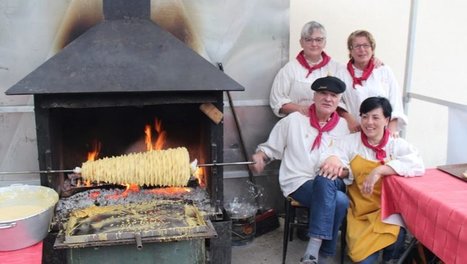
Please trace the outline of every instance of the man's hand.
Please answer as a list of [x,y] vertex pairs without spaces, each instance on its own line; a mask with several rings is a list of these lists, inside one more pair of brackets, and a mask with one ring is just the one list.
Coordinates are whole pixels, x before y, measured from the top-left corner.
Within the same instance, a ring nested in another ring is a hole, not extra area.
[[318,174],[326,178],[333,180],[337,179],[337,177],[347,177],[348,175],[348,171],[345,167],[343,163],[335,156],[329,156],[323,163],[320,167]]
[[256,163],[254,164],[249,165],[249,166],[252,171],[258,174],[262,172],[263,172],[264,168],[266,165],[266,161],[268,158],[264,152],[260,151],[259,151],[253,155],[252,156],[252,161],[253,161]]

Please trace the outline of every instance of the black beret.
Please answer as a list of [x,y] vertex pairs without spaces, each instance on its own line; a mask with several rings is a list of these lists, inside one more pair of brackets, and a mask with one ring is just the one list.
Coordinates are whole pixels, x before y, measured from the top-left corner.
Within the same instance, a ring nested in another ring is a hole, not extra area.
[[315,91],[329,91],[333,92],[337,94],[343,93],[345,91],[346,87],[345,83],[338,78],[331,76],[327,76],[325,77],[319,78],[314,81],[311,86],[311,89]]

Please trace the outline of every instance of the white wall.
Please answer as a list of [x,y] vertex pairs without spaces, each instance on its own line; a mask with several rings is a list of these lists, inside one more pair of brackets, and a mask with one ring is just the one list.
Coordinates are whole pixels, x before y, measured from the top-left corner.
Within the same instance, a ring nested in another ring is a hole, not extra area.
[[[293,0],[290,4],[291,13],[290,58],[294,58],[300,48],[298,42],[301,28],[306,21],[315,20],[323,24],[328,32],[328,41],[326,51],[333,57],[342,62],[347,62],[346,39],[351,32],[358,29],[365,29],[371,32],[376,40],[376,56],[392,68],[402,89],[404,86],[411,5],[415,7],[416,20],[412,75],[408,76],[412,86],[404,88],[414,93],[466,105],[467,101],[467,88],[463,77],[467,72],[467,66],[465,62],[467,55],[467,31],[465,13],[467,2],[459,0],[446,2],[441,0],[421,1],[393,0],[356,0],[352,1],[340,0],[329,1],[309,0]],[[466,144],[452,139],[448,146],[448,107],[412,98],[407,106],[409,121],[405,138],[419,149],[428,168],[446,163],[450,145]],[[455,155],[464,155],[463,161],[467,163],[467,146],[464,153]],[[467,131],[456,131],[456,135],[466,133]],[[454,126],[458,129],[464,129],[459,126]]]
[[292,0],[290,3],[291,12],[290,19],[290,57],[294,58],[300,49],[299,41],[301,28],[308,21],[314,20],[324,25],[327,31],[327,42],[326,51],[332,57],[343,63],[347,62],[349,58],[346,46],[347,38],[351,32],[360,29],[366,29],[374,35],[376,42],[375,55],[392,68],[401,85],[403,81],[404,70],[408,31],[410,7],[410,1],[404,0],[381,0],[377,1],[367,0],[348,1],[344,0],[325,1],[315,0]]
[[[467,7],[467,2],[459,0],[450,1],[433,0],[429,1],[417,1],[417,19],[413,65],[413,70],[411,92],[451,102],[467,105],[467,85],[465,79],[467,68],[465,61],[467,57],[467,18],[465,14]],[[458,163],[467,163],[467,141],[458,135],[467,135],[466,126],[460,124],[467,123],[467,115],[465,108],[463,113],[449,107],[423,102],[419,100],[412,100],[409,106],[409,118],[413,121],[408,132],[408,138],[413,142],[417,143],[429,165],[436,165]]]

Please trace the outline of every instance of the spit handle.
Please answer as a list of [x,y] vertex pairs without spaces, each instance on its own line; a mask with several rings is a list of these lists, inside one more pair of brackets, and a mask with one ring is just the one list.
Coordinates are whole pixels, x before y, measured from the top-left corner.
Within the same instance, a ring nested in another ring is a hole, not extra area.
[[[77,167],[75,169],[59,170],[48,170],[28,171],[6,171],[0,172],[0,175],[21,174],[29,174],[50,173],[81,173],[81,168]],[[202,164],[198,164],[195,166],[202,167],[225,166],[248,165],[257,163],[253,161],[246,161],[244,162],[236,162],[216,163]]]
[[257,163],[253,161],[246,161],[244,162],[233,162],[219,163],[201,164],[197,164],[196,166],[200,167],[204,167],[221,166],[228,166],[245,165],[249,165]]
[[77,172],[74,170],[48,170],[30,171],[14,171],[6,172],[8,171],[0,172],[0,175],[19,174],[31,174],[48,173],[66,173]]

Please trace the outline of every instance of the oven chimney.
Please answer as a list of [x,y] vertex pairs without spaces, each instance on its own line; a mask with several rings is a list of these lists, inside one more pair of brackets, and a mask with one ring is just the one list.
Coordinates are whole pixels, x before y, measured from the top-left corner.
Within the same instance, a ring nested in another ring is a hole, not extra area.
[[108,20],[112,20],[132,18],[149,19],[150,17],[150,7],[151,5],[150,0],[103,0],[103,5],[104,19]]
[[6,91],[6,95],[47,94],[117,93],[182,91],[186,92],[215,91],[244,91],[243,87],[174,36],[149,19],[151,7],[150,0],[104,0],[103,4],[104,20],[84,33],[69,44],[63,49]]

